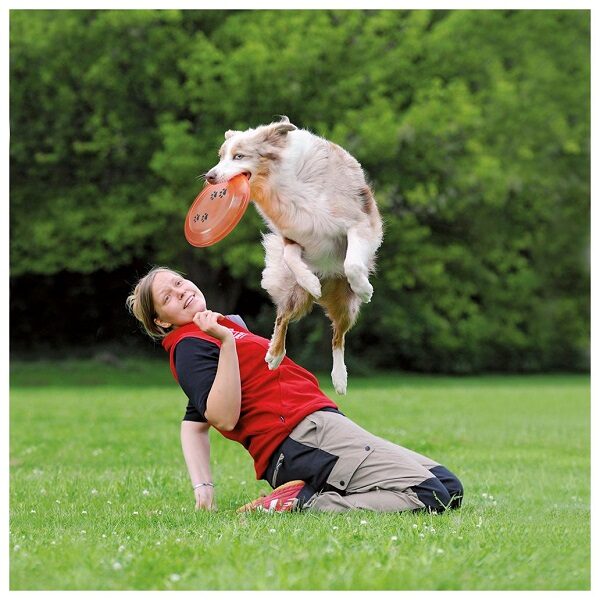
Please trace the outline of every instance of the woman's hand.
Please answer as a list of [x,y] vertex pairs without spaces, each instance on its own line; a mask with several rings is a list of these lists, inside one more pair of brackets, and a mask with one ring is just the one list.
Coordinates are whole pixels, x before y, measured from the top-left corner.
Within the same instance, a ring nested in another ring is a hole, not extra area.
[[196,510],[203,510],[216,511],[217,509],[216,502],[214,498],[214,492],[213,487],[208,485],[196,488],[194,491],[196,503],[195,506]]
[[233,336],[231,330],[218,323],[218,319],[223,317],[222,314],[208,310],[196,313],[193,318],[193,322],[198,326],[200,330],[215,338],[219,339],[221,342]]

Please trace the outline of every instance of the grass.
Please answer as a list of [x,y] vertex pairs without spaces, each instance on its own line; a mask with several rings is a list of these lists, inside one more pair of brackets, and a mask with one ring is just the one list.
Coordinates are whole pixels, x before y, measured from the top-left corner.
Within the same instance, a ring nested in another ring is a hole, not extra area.
[[[11,364],[10,451],[10,590],[582,590],[590,589],[590,381],[588,376],[566,375],[451,378],[397,374],[350,380],[350,392],[339,404],[347,415],[372,432],[435,458],[459,475],[467,492],[462,510],[436,515],[421,513],[378,514],[362,511],[340,514],[306,513],[238,516],[234,509],[268,487],[254,480],[251,460],[243,449],[212,431],[212,462],[219,507],[218,513],[196,512],[179,444],[179,427],[186,399],[170,377],[166,363],[129,361],[126,369],[90,362]],[[322,377],[325,392],[333,394],[328,378]]]

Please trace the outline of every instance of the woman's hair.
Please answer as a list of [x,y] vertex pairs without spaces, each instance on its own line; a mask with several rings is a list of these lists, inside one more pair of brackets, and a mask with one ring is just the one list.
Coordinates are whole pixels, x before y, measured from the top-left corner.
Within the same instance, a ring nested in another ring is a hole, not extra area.
[[162,327],[155,322],[157,315],[154,306],[154,300],[152,294],[152,286],[157,273],[166,271],[177,275],[181,275],[176,271],[166,267],[158,266],[151,269],[146,275],[141,278],[135,286],[132,292],[127,298],[126,305],[129,310],[141,323],[146,333],[152,338],[156,340],[160,340],[168,334],[171,329]]

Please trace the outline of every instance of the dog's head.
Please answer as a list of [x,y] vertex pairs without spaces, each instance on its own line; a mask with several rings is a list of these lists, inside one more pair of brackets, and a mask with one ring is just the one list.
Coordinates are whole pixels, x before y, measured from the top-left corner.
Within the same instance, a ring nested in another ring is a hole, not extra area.
[[278,160],[281,151],[285,146],[288,132],[298,129],[284,116],[280,121],[244,131],[228,130],[225,134],[225,141],[219,151],[220,162],[205,174],[206,180],[212,184],[224,182],[239,174],[244,174],[252,183],[252,179],[260,175],[265,176],[268,172],[268,166],[270,162]]

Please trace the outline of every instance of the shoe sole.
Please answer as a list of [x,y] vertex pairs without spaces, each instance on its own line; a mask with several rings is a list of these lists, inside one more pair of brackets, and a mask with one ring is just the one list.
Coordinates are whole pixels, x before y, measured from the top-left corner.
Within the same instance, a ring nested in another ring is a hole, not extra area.
[[[291,486],[296,486],[300,484],[305,485],[305,482],[301,480],[293,480],[275,488],[271,493],[266,496],[261,497],[254,500],[244,505],[236,510],[237,513],[250,512],[257,509],[262,508],[265,512],[269,512],[269,509],[262,507],[262,503],[264,502],[264,498],[270,495],[287,488]],[[278,512],[284,512],[282,511],[275,511]]]

